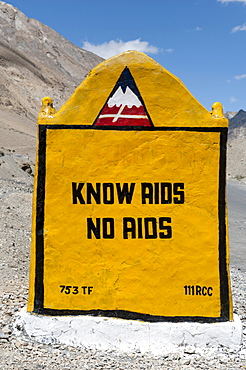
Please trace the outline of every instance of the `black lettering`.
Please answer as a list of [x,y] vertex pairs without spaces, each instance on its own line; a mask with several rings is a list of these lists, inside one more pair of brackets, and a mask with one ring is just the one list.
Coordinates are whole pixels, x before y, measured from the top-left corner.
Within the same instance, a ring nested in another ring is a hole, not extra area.
[[[114,204],[114,185],[111,183],[103,183],[103,203],[106,204]],[[109,193],[108,191],[109,189]]]
[[161,183],[161,204],[171,204],[172,202],[172,184],[170,183]]
[[159,220],[159,230],[163,230],[164,231],[159,233],[159,237],[162,239],[167,239],[172,238],[172,227],[170,226],[166,226],[165,223],[169,223],[170,224],[172,222],[170,217],[160,217]]
[[159,183],[154,183],[155,193],[154,191],[155,204],[159,204]]
[[135,185],[135,183],[131,183],[130,185],[130,189],[129,191],[128,185],[129,185],[128,183],[124,183],[121,190],[120,183],[116,183],[117,192],[118,196],[119,204],[123,204],[124,203],[124,199],[126,200],[126,204],[131,204],[134,191]]
[[88,239],[92,239],[92,231],[96,239],[100,239],[101,236],[100,231],[100,218],[96,218],[96,227],[95,225],[92,219],[93,218],[87,218],[87,237]]
[[83,294],[87,294],[86,293],[87,286],[82,286],[83,292]]
[[202,289],[202,295],[205,296],[207,295],[207,287],[204,286]]
[[75,295],[79,293],[78,286],[73,286],[72,289],[73,287],[73,292],[71,292]]
[[92,204],[92,195],[94,199],[96,203],[96,204],[100,204],[100,188],[101,184],[100,183],[96,183],[96,191],[94,188],[92,184],[91,183],[87,183],[87,204]]
[[114,219],[112,218],[103,218],[103,238],[106,239],[113,239],[115,234],[114,231]]
[[[128,233],[132,234],[131,235],[131,238],[134,239],[136,238],[136,222],[134,218],[130,217],[124,217],[123,220],[123,237],[124,239],[128,239]],[[127,225],[130,224],[129,226]]]
[[201,295],[201,288],[198,284],[196,287],[196,295]]
[[61,289],[61,293],[64,291],[65,287],[65,285],[61,285],[59,286],[63,289]]
[[143,183],[141,184],[142,192],[142,204],[146,204],[146,200],[148,199],[148,204],[153,204],[153,185],[150,183]]
[[[157,225],[156,218],[144,218],[145,235],[145,239],[156,239],[157,237]],[[151,234],[151,230],[152,228],[152,232]]]
[[73,204],[77,204],[77,200],[78,200],[80,204],[85,204],[85,202],[81,192],[84,185],[84,183],[80,183],[79,182],[78,187],[76,182],[72,182],[72,194]]
[[[184,189],[184,183],[174,183],[173,188],[173,195],[175,196],[179,196],[173,198],[174,204],[184,204],[185,200]],[[183,190],[180,190],[181,189]]]
[[92,285],[91,287],[90,285],[88,288],[88,295],[90,295],[93,289]]
[[65,289],[65,294],[70,294],[72,286],[66,286]]
[[202,287],[198,285],[194,286],[195,285],[189,286],[185,285],[184,287],[185,295],[189,295],[204,296],[212,296],[213,289],[212,287],[208,287],[204,286]]
[[138,218],[137,221],[138,219],[138,237],[139,239],[143,238],[142,222],[142,218]]

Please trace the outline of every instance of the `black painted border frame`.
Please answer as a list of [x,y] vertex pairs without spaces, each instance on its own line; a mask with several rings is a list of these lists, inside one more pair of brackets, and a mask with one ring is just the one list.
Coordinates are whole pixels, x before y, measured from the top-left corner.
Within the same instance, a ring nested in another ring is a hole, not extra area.
[[[34,300],[34,307],[33,312],[40,314],[53,316],[72,315],[85,315],[111,317],[134,320],[140,320],[148,322],[219,322],[229,321],[230,317],[229,277],[227,268],[227,261],[226,208],[226,155],[227,135],[228,129],[223,127],[145,127],[133,126],[129,127],[109,126],[73,125],[39,125],[39,129],[38,133],[39,137],[37,187],[36,214],[36,250]],[[72,129],[79,130],[83,129],[104,130],[127,131],[179,131],[202,132],[216,132],[220,133],[220,148],[219,181],[218,213],[219,223],[219,263],[220,285],[220,296],[221,310],[220,317],[186,316],[159,316],[121,310],[67,310],[49,309],[44,307],[44,217],[45,195],[46,157],[46,136],[47,130],[54,130],[57,129]]]

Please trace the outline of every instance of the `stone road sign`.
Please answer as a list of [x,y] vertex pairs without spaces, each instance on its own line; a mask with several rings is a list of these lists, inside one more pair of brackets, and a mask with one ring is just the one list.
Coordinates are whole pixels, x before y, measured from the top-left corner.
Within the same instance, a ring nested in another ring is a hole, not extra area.
[[225,188],[227,121],[223,116],[221,104],[215,103],[211,113],[202,107],[178,79],[146,55],[136,52],[126,52],[102,63],[94,69],[57,113],[50,102],[39,117],[39,131],[34,203],[30,280],[29,311],[49,315],[98,315],[149,321],[200,321],[207,322],[232,320],[232,309],[228,263],[228,243]]

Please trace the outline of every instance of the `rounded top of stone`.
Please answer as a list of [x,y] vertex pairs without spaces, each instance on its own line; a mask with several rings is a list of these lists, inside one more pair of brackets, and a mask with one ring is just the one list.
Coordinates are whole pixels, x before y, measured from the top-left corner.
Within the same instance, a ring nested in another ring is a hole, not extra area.
[[[161,127],[165,126],[172,127],[228,127],[228,120],[222,115],[214,121],[214,116],[199,103],[184,85],[181,80],[168,71],[154,60],[143,53],[136,51],[128,51],[112,57],[102,62],[93,69],[79,87],[74,92],[69,99],[61,108],[52,120],[48,120],[49,123],[56,124],[76,124],[93,125],[102,109],[111,96],[124,69],[128,68],[141,97],[147,111],[155,127]],[[44,123],[43,119],[40,123]]]

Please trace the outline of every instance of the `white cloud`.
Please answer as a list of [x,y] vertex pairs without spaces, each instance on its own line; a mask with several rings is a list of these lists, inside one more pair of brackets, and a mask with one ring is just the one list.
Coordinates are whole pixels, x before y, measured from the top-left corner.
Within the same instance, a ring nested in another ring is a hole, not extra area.
[[243,24],[235,27],[230,31],[233,33],[240,31],[246,31],[246,23]]
[[246,4],[246,0],[216,0],[219,2],[223,3],[236,2],[240,2]]
[[203,30],[204,29],[198,26],[197,27],[190,29],[186,29],[186,32],[198,32]]
[[246,78],[246,74],[241,74],[243,75],[237,75],[234,77],[236,80],[240,80]]
[[[137,39],[125,42],[121,40],[112,40],[108,42],[102,43],[104,44],[95,45],[87,41],[83,42],[83,46],[82,46],[85,50],[90,51],[106,59],[107,59],[117,54],[130,50],[134,50],[142,52],[148,54],[157,54],[161,50],[154,46],[149,44],[149,42],[145,41],[141,41],[141,39]],[[166,52],[170,53],[174,50],[170,49],[167,49]]]
[[233,96],[230,97],[230,102],[233,103],[238,102],[238,99]]
[[173,53],[174,51],[174,49],[168,48],[169,49],[164,49],[165,52],[169,53]]

